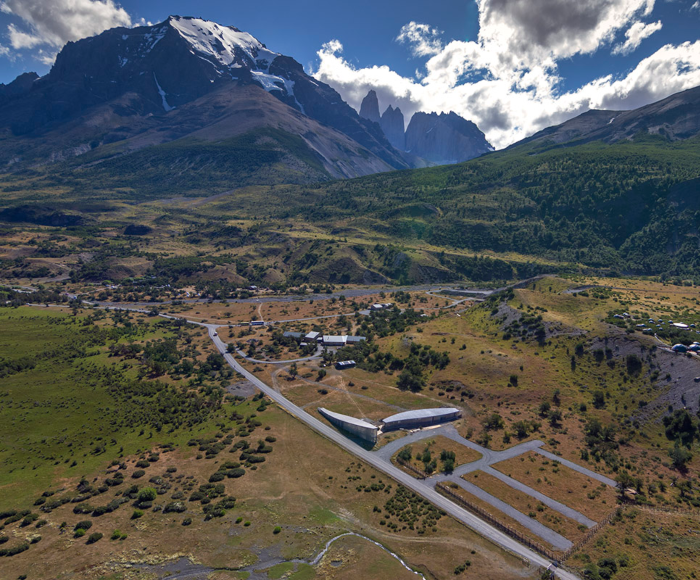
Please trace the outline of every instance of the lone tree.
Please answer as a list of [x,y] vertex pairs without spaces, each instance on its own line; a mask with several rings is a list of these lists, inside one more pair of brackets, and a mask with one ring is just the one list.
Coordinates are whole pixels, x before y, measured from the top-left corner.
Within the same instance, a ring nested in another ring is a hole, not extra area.
[[689,463],[693,456],[690,450],[682,446],[676,441],[675,446],[669,449],[669,457],[671,458],[673,465],[678,471],[683,472],[687,471],[687,464]]

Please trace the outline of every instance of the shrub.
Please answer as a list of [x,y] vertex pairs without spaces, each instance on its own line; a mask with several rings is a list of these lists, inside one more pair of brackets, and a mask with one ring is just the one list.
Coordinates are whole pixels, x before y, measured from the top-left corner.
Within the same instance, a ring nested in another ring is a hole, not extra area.
[[84,529],[80,528],[75,531],[74,536],[75,538],[79,538],[84,536],[86,532]]
[[86,531],[92,527],[92,522],[88,520],[78,522],[74,527],[74,530],[82,529]]
[[281,528],[280,526],[276,526],[273,530],[273,534],[279,534],[281,532]]
[[110,537],[111,540],[118,540],[122,537],[122,533],[118,530],[114,530],[111,536]]
[[139,503],[147,502],[151,502],[156,499],[157,493],[155,489],[150,487],[146,487],[140,491],[138,495],[138,499]]
[[137,479],[138,479],[144,476],[145,475],[145,471],[143,470],[137,470],[132,474],[132,478]]
[[182,513],[187,509],[183,502],[177,501],[167,504],[163,509],[163,513]]
[[216,472],[209,477],[209,482],[212,483],[218,482],[222,481],[225,477],[225,474],[221,472]]
[[95,543],[101,539],[102,539],[103,535],[102,533],[96,532],[94,533],[93,533],[88,537],[87,544],[91,544]]
[[39,517],[38,514],[28,514],[22,521],[20,525],[20,527],[26,527],[30,525],[40,518]]
[[237,478],[241,477],[245,474],[245,470],[241,468],[234,468],[236,469],[231,469],[226,472],[226,476],[229,478]]
[[133,511],[131,519],[136,519],[141,518],[144,514],[145,513],[141,510],[137,509]]
[[177,472],[177,468],[175,467],[168,467],[167,469],[167,473],[173,473]]
[[31,545],[32,544],[35,544],[41,541],[42,537],[43,536],[38,535],[37,536],[33,536],[30,540]]
[[25,551],[29,549],[29,542],[24,542],[20,544],[6,550],[5,556],[10,557],[16,555]]
[[134,465],[138,468],[145,468],[149,467],[150,463],[146,460],[140,460]]
[[0,545],[1,545],[9,541],[9,538],[6,536],[0,536]]
[[188,517],[189,518],[185,518],[182,523],[183,526],[187,526],[191,525],[192,521],[192,519]]

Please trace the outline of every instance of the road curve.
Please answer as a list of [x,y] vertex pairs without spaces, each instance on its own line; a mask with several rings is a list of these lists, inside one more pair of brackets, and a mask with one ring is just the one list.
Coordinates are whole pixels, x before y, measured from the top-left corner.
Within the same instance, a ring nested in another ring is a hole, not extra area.
[[[493,543],[526,559],[534,565],[548,568],[553,562],[523,545],[448,499],[418,480],[366,450],[349,439],[330,426],[322,422],[294,404],[240,365],[227,350],[227,346],[216,333],[217,325],[212,325],[197,323],[208,328],[209,335],[219,351],[232,368],[252,383],[281,407],[319,433],[349,452],[427,500]],[[556,577],[562,580],[579,580],[577,576],[565,570],[556,569]]]
[[[189,323],[207,328],[209,337],[230,366],[259,389],[279,406],[317,432],[379,471],[384,473],[408,489],[428,500],[434,505],[496,545],[527,560],[533,565],[552,570],[559,580],[581,580],[576,574],[560,568],[552,567],[554,562],[530,549],[442,495],[430,487],[347,438],[334,428],[322,422],[293,403],[244,368],[227,350],[227,346],[218,335],[217,329],[228,325],[216,324],[208,324],[190,320],[185,320]],[[102,308],[118,310],[122,309],[140,312],[147,312],[142,309],[113,306],[101,306]],[[183,317],[164,314],[158,315],[168,319],[182,319]]]

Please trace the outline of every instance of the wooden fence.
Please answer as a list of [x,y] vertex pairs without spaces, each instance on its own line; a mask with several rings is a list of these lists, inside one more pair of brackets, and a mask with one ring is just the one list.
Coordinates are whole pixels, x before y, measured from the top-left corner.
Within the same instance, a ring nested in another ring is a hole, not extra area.
[[479,516],[500,530],[523,544],[553,561],[558,561],[562,560],[562,553],[555,553],[541,544],[532,540],[514,528],[506,524],[481,507],[471,502],[465,498],[455,493],[447,486],[441,483],[436,483],[436,489],[445,495],[454,502]]

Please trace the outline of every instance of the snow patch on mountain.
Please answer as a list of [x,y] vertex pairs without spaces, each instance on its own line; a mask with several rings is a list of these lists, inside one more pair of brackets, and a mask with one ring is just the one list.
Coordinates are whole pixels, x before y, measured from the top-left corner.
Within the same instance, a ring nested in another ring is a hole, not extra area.
[[170,17],[169,23],[190,45],[194,53],[200,58],[212,64],[220,75],[229,75],[235,79],[232,69],[248,68],[253,78],[265,91],[272,93],[276,91],[293,98],[303,113],[303,108],[294,95],[294,82],[280,76],[271,74],[269,70],[272,63],[280,54],[268,49],[253,36],[234,27],[226,27],[210,21],[194,18]]
[[269,50],[249,33],[243,32],[233,27],[223,27],[214,22],[201,19],[189,18],[171,17],[169,21],[171,26],[181,34],[193,47],[199,53],[214,59],[227,68],[242,58],[248,59],[250,65],[259,68],[257,61],[267,61],[267,67],[279,54]]
[[166,94],[164,90],[163,90],[158,82],[158,81],[156,76],[154,72],[154,79],[158,92],[162,99],[162,104],[165,111],[168,112],[174,109],[175,107],[169,105],[166,98]]

